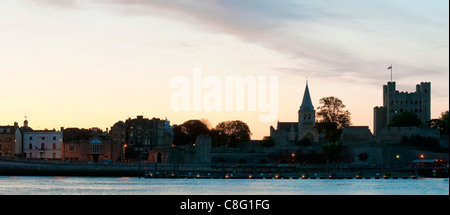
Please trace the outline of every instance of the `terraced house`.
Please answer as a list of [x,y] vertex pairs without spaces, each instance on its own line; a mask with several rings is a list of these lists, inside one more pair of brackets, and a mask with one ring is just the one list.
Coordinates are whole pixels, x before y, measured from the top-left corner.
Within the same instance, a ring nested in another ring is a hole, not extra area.
[[0,126],[0,158],[11,158],[16,156],[20,156],[22,151],[22,133],[18,126],[17,122],[12,126],[9,125],[5,126]]

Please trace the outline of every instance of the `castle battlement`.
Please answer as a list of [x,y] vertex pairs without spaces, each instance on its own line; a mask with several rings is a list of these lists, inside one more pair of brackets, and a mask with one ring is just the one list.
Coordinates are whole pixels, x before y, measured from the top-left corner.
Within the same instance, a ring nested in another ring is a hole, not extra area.
[[378,106],[374,108],[374,134],[377,135],[378,131],[385,127],[387,127],[394,116],[407,112],[415,113],[424,124],[428,122],[431,118],[431,82],[422,82],[416,85],[416,92],[400,91],[396,90],[396,82],[388,82],[387,85],[383,85],[383,106]]

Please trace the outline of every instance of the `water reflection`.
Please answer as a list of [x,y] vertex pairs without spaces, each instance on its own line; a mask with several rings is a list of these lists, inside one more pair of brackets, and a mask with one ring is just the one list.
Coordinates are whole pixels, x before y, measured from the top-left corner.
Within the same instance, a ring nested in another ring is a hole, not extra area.
[[304,195],[418,195],[449,195],[448,179],[400,179],[394,180],[382,179],[369,179],[365,180],[349,179],[277,179],[149,179],[129,177],[38,177],[16,176],[0,176],[0,194],[13,195]]

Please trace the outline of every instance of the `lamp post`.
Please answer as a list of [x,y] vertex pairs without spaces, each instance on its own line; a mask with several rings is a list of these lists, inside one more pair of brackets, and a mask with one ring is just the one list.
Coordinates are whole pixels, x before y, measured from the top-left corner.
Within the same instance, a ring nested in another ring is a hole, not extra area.
[[127,144],[124,144],[123,146],[122,159],[122,163],[125,159],[125,151],[127,147]]

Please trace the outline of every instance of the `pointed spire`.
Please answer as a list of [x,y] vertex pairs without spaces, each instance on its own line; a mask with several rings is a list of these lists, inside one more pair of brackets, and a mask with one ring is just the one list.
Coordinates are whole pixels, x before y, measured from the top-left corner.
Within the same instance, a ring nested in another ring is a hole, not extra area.
[[314,108],[312,104],[310,95],[308,85],[308,80],[306,80],[306,86],[305,91],[303,96],[303,100],[301,106],[300,105],[300,110],[314,110]]

